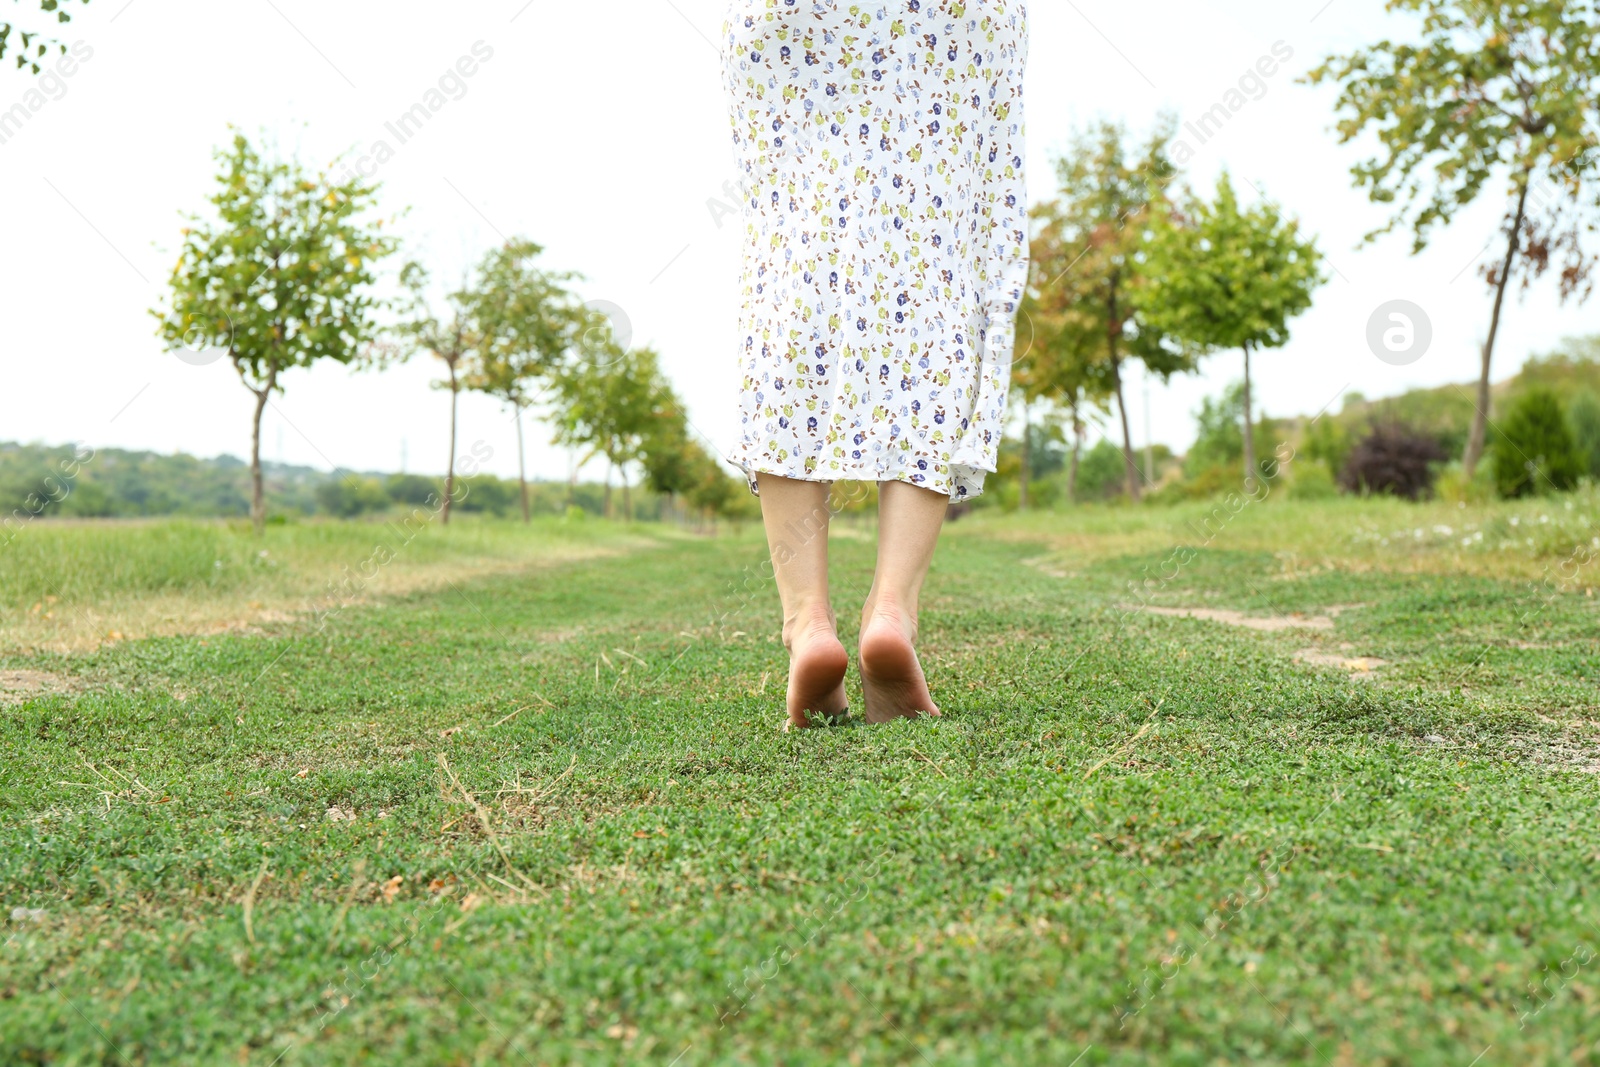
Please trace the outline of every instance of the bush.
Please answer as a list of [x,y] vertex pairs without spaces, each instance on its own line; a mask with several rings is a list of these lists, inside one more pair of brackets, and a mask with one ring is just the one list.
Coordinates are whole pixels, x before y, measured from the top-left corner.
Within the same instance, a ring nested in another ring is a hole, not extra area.
[[1207,499],[1223,495],[1229,492],[1241,492],[1245,484],[1242,463],[1213,464],[1198,471],[1174,487],[1184,497],[1192,499]]
[[1335,417],[1323,417],[1314,421],[1307,430],[1302,451],[1306,458],[1323,466],[1328,474],[1329,486],[1335,486],[1332,472],[1343,470],[1352,444],[1349,433],[1344,424]]
[[1455,462],[1444,468],[1439,474],[1436,486],[1436,493],[1439,498],[1448,502],[1477,504],[1486,503],[1494,499],[1496,495],[1494,480],[1488,464],[1480,464],[1474,478],[1470,480],[1466,479],[1461,463]]
[[390,474],[386,480],[385,489],[390,498],[397,503],[418,506],[426,505],[433,506],[442,496],[442,483],[436,479],[416,474]]
[[[1232,467],[1238,471],[1241,485],[1244,479],[1243,382],[1229,385],[1220,397],[1202,399],[1201,408],[1195,414],[1198,435],[1184,458],[1185,474],[1191,478],[1201,478],[1208,469],[1215,467]],[[1274,453],[1279,436],[1273,421],[1257,409],[1253,435],[1258,464],[1270,458]]]
[[1576,396],[1568,412],[1569,425],[1577,452],[1589,476],[1600,479],[1600,400],[1594,392],[1586,390]]
[[95,517],[108,517],[115,514],[114,500],[103,486],[93,481],[82,480],[75,483],[69,495],[60,502],[59,513],[63,515],[82,518]]
[[1538,387],[1529,390],[1516,400],[1507,417],[1499,426],[1493,449],[1493,469],[1495,484],[1501,496],[1509,498],[1573,488],[1586,471],[1575,446],[1559,398],[1548,388]]
[[1080,460],[1076,490],[1077,500],[1084,501],[1107,499],[1118,495],[1124,490],[1126,475],[1125,461],[1122,450],[1105,438],[1101,438],[1094,446],[1083,453]]
[[1330,470],[1324,463],[1311,459],[1302,458],[1294,461],[1289,467],[1288,493],[1293,500],[1316,500],[1332,498],[1338,495],[1338,488]]
[[520,508],[520,492],[518,484],[502,480],[492,475],[482,474],[455,478],[453,508],[463,513],[472,512],[487,513],[502,517],[514,508]]
[[1431,493],[1435,475],[1435,466],[1447,457],[1439,441],[1431,435],[1399,422],[1391,422],[1373,426],[1366,435],[1351,448],[1339,478],[1341,486],[1352,493],[1390,494],[1411,500],[1417,500]]
[[317,487],[315,496],[318,506],[329,514],[342,518],[349,518],[370,511],[384,510],[390,505],[390,498],[382,482],[375,478],[351,475],[341,476],[336,475]]

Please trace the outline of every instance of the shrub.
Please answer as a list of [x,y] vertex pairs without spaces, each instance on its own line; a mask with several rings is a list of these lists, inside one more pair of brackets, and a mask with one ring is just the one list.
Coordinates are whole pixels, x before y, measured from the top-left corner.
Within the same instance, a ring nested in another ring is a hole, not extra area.
[[1503,497],[1514,497],[1573,488],[1585,470],[1572,438],[1559,398],[1548,388],[1538,387],[1529,390],[1516,400],[1508,415],[1498,426],[1493,451],[1493,472],[1497,489]]
[[480,512],[502,517],[515,507],[520,507],[520,491],[518,485],[487,474],[455,478],[453,508],[461,512]]
[[348,518],[370,511],[384,510],[390,505],[390,498],[382,483],[377,478],[352,475],[334,476],[317,487],[315,497],[320,508],[335,517]]
[[1355,493],[1391,494],[1416,501],[1431,492],[1435,475],[1435,465],[1447,457],[1436,437],[1399,422],[1377,424],[1350,449],[1339,479],[1342,488]]
[[1293,462],[1288,468],[1290,476],[1288,484],[1289,497],[1299,500],[1315,500],[1332,498],[1338,495],[1338,488],[1330,470],[1324,463],[1308,458],[1301,458]]
[[1594,392],[1586,390],[1576,396],[1568,412],[1569,425],[1579,457],[1591,477],[1600,478],[1600,400]]
[[[1197,429],[1196,438],[1184,458],[1185,475],[1198,480],[1212,467],[1230,467],[1238,471],[1241,484],[1244,477],[1243,459],[1244,443],[1242,427],[1243,415],[1243,382],[1229,385],[1220,397],[1203,397],[1200,408],[1195,414]],[[1253,436],[1258,464],[1267,461],[1273,454],[1280,436],[1273,422],[1258,408],[1255,414]]]
[[1207,499],[1244,489],[1242,466],[1229,463],[1208,466],[1193,473],[1177,487],[1183,496],[1192,499]]
[[1335,417],[1324,417],[1314,420],[1307,430],[1302,451],[1306,459],[1319,463],[1327,470],[1329,486],[1335,485],[1332,472],[1343,470],[1352,444],[1349,433],[1344,424]]
[[442,495],[442,484],[437,479],[415,474],[398,474],[390,474],[385,483],[385,489],[390,498],[397,503],[411,505],[433,505]]
[[1123,490],[1126,481],[1124,456],[1122,450],[1105,438],[1101,438],[1095,445],[1082,454],[1078,473],[1077,498],[1083,501],[1105,499],[1119,495]]
[[1469,480],[1465,477],[1462,466],[1458,461],[1450,464],[1439,472],[1435,489],[1437,497],[1450,503],[1467,504],[1477,504],[1486,503],[1494,499],[1496,495],[1494,480],[1489,464],[1480,464],[1473,479]]

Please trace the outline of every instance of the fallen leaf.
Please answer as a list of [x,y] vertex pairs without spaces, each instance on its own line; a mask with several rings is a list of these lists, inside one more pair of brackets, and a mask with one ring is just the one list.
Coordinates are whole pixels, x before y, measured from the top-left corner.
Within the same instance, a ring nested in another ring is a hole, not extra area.
[[305,778],[309,773],[309,767],[303,767],[294,775],[298,778]]
[[382,892],[385,903],[391,903],[398,894],[404,880],[403,876],[396,875],[387,880],[384,885]]

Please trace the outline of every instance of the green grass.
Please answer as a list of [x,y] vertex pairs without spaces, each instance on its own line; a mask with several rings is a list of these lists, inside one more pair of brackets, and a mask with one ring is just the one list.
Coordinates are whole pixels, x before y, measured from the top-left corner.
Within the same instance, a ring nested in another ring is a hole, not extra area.
[[[77,690],[1,708],[0,903],[44,912],[11,920],[0,956],[0,1062],[74,1064],[882,1063],[1483,1065],[1600,1062],[1600,936],[1593,878],[1600,861],[1596,563],[1575,562],[1586,514],[1541,501],[1468,512],[1456,524],[1510,530],[1509,516],[1558,509],[1562,533],[1461,564],[1463,532],[1399,538],[1433,513],[1380,502],[1251,505],[1202,546],[1185,529],[1202,511],[1133,510],[962,520],[942,544],[924,608],[924,656],[944,719],[786,734],[779,730],[785,661],[758,531],[705,538],[595,526],[614,555],[536,567],[556,535],[506,526],[484,536],[526,540],[525,568],[467,578],[241,634],[128,639],[77,655],[16,654],[0,663],[71,678]],[[1332,629],[1265,632],[1134,610],[1142,602],[1296,618],[1345,604]],[[871,572],[870,539],[835,538],[835,600],[848,631]],[[1365,676],[1295,661],[1308,648],[1389,661]],[[320,566],[335,575],[357,543],[332,536]],[[26,531],[43,554],[60,528]]]
[[528,525],[458,515],[448,527],[428,508],[360,521],[311,520],[271,526],[257,539],[246,521],[161,519],[113,523],[93,521],[39,521],[0,543],[0,652],[84,650],[124,636],[189,633],[245,628],[257,622],[280,621],[291,612],[305,615],[342,611],[386,594],[447,587],[451,581],[610,554],[663,537],[661,528],[617,526],[590,521],[541,518]]

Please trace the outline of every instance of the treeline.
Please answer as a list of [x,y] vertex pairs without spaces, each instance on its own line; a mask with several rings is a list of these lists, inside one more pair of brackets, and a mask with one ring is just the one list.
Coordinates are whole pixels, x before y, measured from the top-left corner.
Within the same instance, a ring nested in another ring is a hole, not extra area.
[[[1454,385],[1412,390],[1394,397],[1370,399],[1358,393],[1345,394],[1341,409],[1316,416],[1260,417],[1252,422],[1256,455],[1294,457],[1274,473],[1273,481],[1296,498],[1321,498],[1339,494],[1389,494],[1417,500],[1436,494],[1463,501],[1561,492],[1600,478],[1600,336],[1569,339],[1556,351],[1529,359],[1517,375],[1491,388],[1497,417],[1490,423],[1484,462],[1470,478],[1459,458],[1471,435],[1476,408],[1472,386]],[[1031,474],[1026,499],[1046,508],[1068,501],[1110,501],[1125,495],[1125,451],[1105,437],[1076,454],[1060,420],[1030,423],[1027,449],[1018,435],[1003,442],[996,490],[975,504],[1015,509],[1025,498],[1020,485],[1023,454],[1029,455]],[[1238,489],[1244,453],[1243,383],[1235,383],[1218,396],[1203,400],[1196,414],[1196,439],[1186,454],[1174,455],[1164,444],[1134,453],[1147,502],[1170,502],[1209,497]]]
[[[554,425],[554,441],[608,464],[600,506],[613,515],[612,477],[621,478],[623,515],[636,514],[635,474],[649,492],[670,498],[670,508],[708,514],[750,510],[742,484],[694,435],[683,403],[661,370],[658,353],[634,346],[620,310],[582,300],[573,289],[577,274],[540,267],[541,246],[517,237],[489,250],[455,288],[436,286],[422,262],[406,261],[398,272],[398,286],[385,286],[379,268],[403,250],[376,213],[378,186],[358,176],[310,172],[297,161],[266,158],[241,134],[217,152],[218,172],[211,213],[189,217],[165,303],[151,311],[162,339],[177,358],[198,365],[227,358],[254,399],[249,467],[249,510],[258,531],[266,521],[269,499],[260,451],[262,416],[289,371],[329,360],[364,370],[379,370],[421,355],[437,361],[443,374],[435,384],[449,394],[449,446],[442,483],[427,505],[447,525],[453,509],[474,507],[458,485],[458,463],[475,469],[474,456],[457,454],[459,395],[472,389],[497,399],[515,414],[520,461],[516,504],[525,519],[534,514],[537,492],[527,481],[523,459],[523,424],[530,409]],[[373,504],[390,488],[341,477],[344,504],[323,502],[330,511]],[[479,499],[494,496],[491,479]]]
[[[251,481],[249,464],[228,454],[208,459],[181,454],[0,442],[0,515],[90,518],[183,517],[241,518],[250,515]],[[286,518],[320,516],[347,518],[427,507],[443,500],[444,479],[416,474],[342,471],[331,473],[309,467],[263,462],[263,484],[271,522]],[[605,515],[607,492],[603,483],[534,481],[526,483],[530,515]],[[480,474],[456,479],[454,511],[504,517],[521,514],[522,487],[517,481]],[[634,514],[643,521],[685,516],[682,503],[645,487],[634,500]]]

